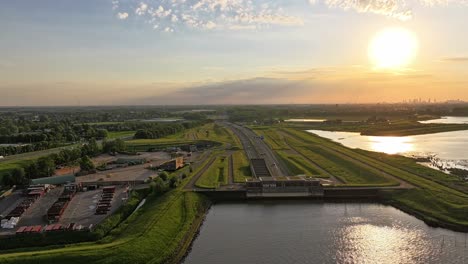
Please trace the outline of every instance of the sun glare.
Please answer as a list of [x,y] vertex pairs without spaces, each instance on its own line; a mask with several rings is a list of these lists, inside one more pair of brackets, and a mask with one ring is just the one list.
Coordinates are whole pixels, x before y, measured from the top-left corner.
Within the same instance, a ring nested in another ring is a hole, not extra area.
[[414,34],[409,30],[402,28],[387,28],[376,34],[370,43],[368,52],[371,60],[375,67],[379,69],[398,69],[403,68],[412,62],[416,55],[418,47],[418,43]]

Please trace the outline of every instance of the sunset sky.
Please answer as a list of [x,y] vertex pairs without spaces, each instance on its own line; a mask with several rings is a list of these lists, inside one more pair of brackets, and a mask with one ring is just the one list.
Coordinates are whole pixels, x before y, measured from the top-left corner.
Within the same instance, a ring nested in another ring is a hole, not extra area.
[[[417,97],[436,99],[440,101],[450,99],[468,99],[468,0],[426,0],[414,1],[352,0],[176,0],[118,0],[15,0],[0,2],[0,106],[33,105],[184,104],[345,103],[394,102]],[[369,57],[369,46],[378,34],[388,28],[402,28],[414,38],[416,47],[407,64],[383,69]]]

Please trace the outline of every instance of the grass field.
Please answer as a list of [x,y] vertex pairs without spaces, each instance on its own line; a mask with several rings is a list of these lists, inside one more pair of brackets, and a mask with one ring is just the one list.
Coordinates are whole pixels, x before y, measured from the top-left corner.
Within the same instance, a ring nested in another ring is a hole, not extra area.
[[358,132],[364,135],[383,136],[404,136],[425,134],[463,130],[468,130],[468,124],[424,124],[420,123],[416,120],[397,119],[392,121],[389,123],[368,123],[364,122],[352,123],[330,124],[318,123],[288,123],[283,126],[286,127],[304,130],[316,129],[320,130],[335,131]]
[[281,158],[288,168],[289,171],[294,175],[301,175],[303,174],[307,176],[318,177],[329,177],[326,175],[321,175],[321,173],[311,164],[304,157],[300,155],[288,153],[284,151],[277,151],[278,156]]
[[327,177],[328,175],[320,172],[316,165],[308,161],[308,159],[312,160],[324,170],[342,181],[347,185],[352,186],[393,186],[399,184],[394,180],[386,177],[376,169],[370,169],[353,160],[338,154],[331,152],[316,142],[310,141],[306,142],[301,138],[294,134],[296,130],[290,129],[284,131],[273,127],[268,128],[266,127],[257,128],[256,133],[264,135],[266,143],[272,147],[288,168],[289,172],[296,175],[303,174],[314,176]]
[[225,144],[229,144],[233,147],[240,149],[241,147],[240,141],[238,139],[230,130],[218,124],[214,123],[210,123],[201,127],[192,129],[184,134],[184,139],[189,139],[206,140],[219,142]]
[[50,149],[39,151],[31,152],[15,155],[5,157],[5,159],[0,160],[0,182],[4,174],[12,171],[13,169],[27,166],[27,165],[41,157],[60,152],[61,149],[68,148],[77,145],[71,145],[69,146]]
[[271,127],[257,126],[253,126],[252,129],[256,134],[260,136],[264,136],[264,141],[274,150],[285,150],[289,149],[285,141],[284,136],[280,135],[276,129],[271,129]]
[[[75,147],[80,144],[71,144],[71,145],[55,148],[44,150],[25,153],[9,156],[5,157],[4,159],[0,160],[0,182],[2,176],[6,173],[11,171],[15,168],[27,166],[31,162],[41,157],[60,152],[60,150],[67,148]],[[110,139],[123,138],[133,136],[135,132],[133,131],[123,131],[119,132],[109,132],[108,138]]]
[[404,158],[396,158],[397,156],[382,154],[378,154],[361,150],[357,151],[343,146],[331,141],[303,131],[299,131],[292,129],[286,129],[287,132],[301,139],[301,142],[306,145],[318,145],[322,147],[346,156],[352,156],[353,158],[374,168],[385,172],[403,180],[417,187],[409,190],[389,192],[388,196],[389,202],[406,209],[406,210],[415,212],[428,221],[442,223],[446,225],[457,225],[468,229],[468,194],[453,188],[448,187],[446,183],[441,185],[439,182],[443,181],[443,177],[436,171],[429,172],[430,169],[418,164],[414,161]]
[[195,184],[197,187],[204,188],[216,188],[220,186],[220,185],[224,185],[228,183],[228,170],[229,168],[228,157],[224,156],[218,156],[211,166],[208,169],[197,181]]
[[135,133],[135,131],[119,131],[115,132],[108,132],[108,139],[124,138],[129,137],[133,137]]
[[237,151],[232,155],[233,163],[234,182],[244,183],[246,179],[251,178],[252,176],[249,162],[244,152],[245,151]]

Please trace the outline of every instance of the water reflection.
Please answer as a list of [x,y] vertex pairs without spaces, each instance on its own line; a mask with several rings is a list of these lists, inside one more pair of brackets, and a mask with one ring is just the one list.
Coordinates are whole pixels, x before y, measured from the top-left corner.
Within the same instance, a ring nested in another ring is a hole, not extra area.
[[215,204],[210,211],[198,237],[195,241],[192,249],[184,264],[211,264],[266,263],[270,264],[313,263],[335,264],[340,263],[373,263],[458,264],[468,264],[468,254],[467,235],[429,227],[419,220],[391,207],[372,204],[331,204],[313,203],[309,201],[253,202],[243,204]]
[[[335,239],[337,243],[336,247],[342,249],[336,252],[336,257],[337,263],[421,263],[430,255],[431,245],[423,236],[422,232],[410,230],[399,226],[395,227],[385,226],[379,226],[368,223],[350,226],[342,229]],[[431,256],[431,260],[434,261],[434,256]]]
[[414,150],[414,147],[412,143],[412,137],[380,137],[372,136],[368,138],[371,145],[371,151],[382,152],[389,154],[394,154],[410,152]]

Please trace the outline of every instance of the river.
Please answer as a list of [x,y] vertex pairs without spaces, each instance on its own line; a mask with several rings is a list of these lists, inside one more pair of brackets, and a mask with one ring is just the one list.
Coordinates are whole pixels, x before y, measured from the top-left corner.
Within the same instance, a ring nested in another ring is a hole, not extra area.
[[427,124],[434,124],[432,123],[439,124],[468,124],[468,117],[457,117],[449,116],[445,116],[439,119],[435,119],[424,121],[420,121],[420,123]]
[[288,201],[260,202],[244,203],[223,203],[214,205],[210,210],[190,253],[185,260],[185,264],[212,264],[264,263],[273,264],[306,263],[429,263],[468,263],[468,255],[467,234],[454,232],[439,228],[432,228],[416,218],[389,206],[369,203],[326,203],[307,201]]
[[389,154],[399,154],[407,156],[430,157],[437,157],[432,161],[435,163],[440,163],[442,167],[449,168],[453,167],[463,169],[468,169],[468,131],[459,131],[420,135],[395,137],[373,136],[367,136],[354,132],[338,132],[315,130],[309,130],[307,131],[322,137],[327,138],[340,143],[347,147],[354,148],[358,148],[371,151],[382,152]]

